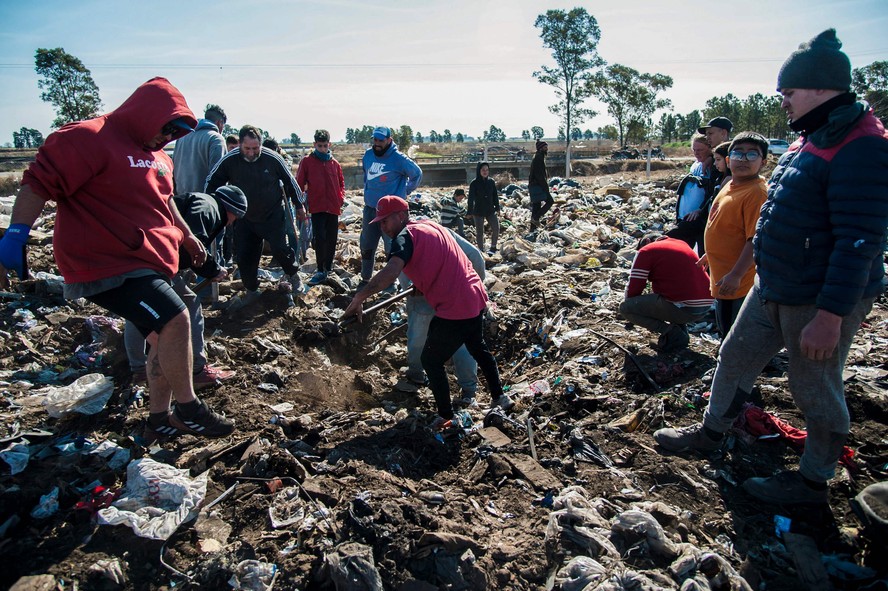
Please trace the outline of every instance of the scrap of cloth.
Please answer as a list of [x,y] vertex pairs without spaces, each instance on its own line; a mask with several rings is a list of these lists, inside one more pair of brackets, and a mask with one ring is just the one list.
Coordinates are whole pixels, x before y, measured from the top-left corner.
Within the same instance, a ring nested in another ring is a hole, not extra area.
[[[756,406],[749,404],[741,415],[742,421],[742,428],[751,434],[757,436],[778,434],[782,440],[799,453],[803,453],[807,434],[806,430],[799,429]],[[853,458],[855,451],[844,445],[839,462],[850,469],[855,470],[857,466]]]

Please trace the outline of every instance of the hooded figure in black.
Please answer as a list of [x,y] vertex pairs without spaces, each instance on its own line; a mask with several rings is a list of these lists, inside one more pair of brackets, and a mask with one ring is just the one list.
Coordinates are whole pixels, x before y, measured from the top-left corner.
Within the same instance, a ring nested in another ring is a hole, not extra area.
[[499,233],[498,214],[500,207],[498,193],[495,182],[489,177],[490,167],[488,162],[479,162],[476,171],[476,177],[469,186],[468,207],[468,213],[474,218],[478,248],[481,252],[485,252],[484,245],[484,224],[485,220],[489,223],[491,230],[491,247],[487,254],[496,253]]

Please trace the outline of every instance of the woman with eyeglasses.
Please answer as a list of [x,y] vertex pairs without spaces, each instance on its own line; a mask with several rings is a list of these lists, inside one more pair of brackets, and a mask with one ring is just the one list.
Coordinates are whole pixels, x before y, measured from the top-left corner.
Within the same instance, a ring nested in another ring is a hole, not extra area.
[[724,185],[711,206],[704,234],[706,252],[698,262],[699,266],[709,268],[712,295],[716,300],[716,322],[720,337],[724,339],[734,322],[745,298],[753,285],[755,274],[752,245],[761,207],[767,198],[766,180],[759,175],[768,151],[768,142],[762,135],[752,132],[742,132],[735,137],[728,150],[728,159],[732,176]]

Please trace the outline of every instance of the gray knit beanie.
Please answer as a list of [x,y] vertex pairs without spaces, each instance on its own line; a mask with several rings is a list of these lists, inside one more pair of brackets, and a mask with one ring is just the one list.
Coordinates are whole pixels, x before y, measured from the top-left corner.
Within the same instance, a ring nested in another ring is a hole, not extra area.
[[805,89],[831,89],[845,91],[850,91],[851,81],[851,67],[849,58],[841,51],[842,43],[837,39],[835,29],[828,29],[807,42],[800,45],[798,50],[792,53],[782,66],[778,74],[777,90],[790,88]]

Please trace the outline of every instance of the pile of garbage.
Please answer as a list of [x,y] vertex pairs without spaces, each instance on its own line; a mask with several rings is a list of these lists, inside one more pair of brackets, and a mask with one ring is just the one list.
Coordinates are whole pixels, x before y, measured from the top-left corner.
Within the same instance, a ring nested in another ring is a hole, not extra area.
[[[787,391],[785,361],[778,356],[756,386],[758,399],[731,432],[724,452],[709,458],[659,454],[650,435],[659,426],[697,422],[706,406],[718,342],[711,318],[693,326],[690,349],[664,357],[651,348],[656,336],[626,324],[617,313],[639,235],[668,226],[675,213],[674,179],[640,183],[614,178],[552,180],[556,203],[539,232],[529,237],[529,199],[525,184],[503,186],[499,252],[487,257],[488,338],[515,409],[489,411],[482,378],[477,405],[459,412],[459,422],[438,433],[429,426],[435,404],[427,387],[403,388],[405,309],[397,302],[346,332],[335,324],[357,282],[362,193],[350,191],[341,220],[340,247],[331,281],[297,294],[294,308],[272,289],[236,317],[206,306],[207,351],[212,363],[238,370],[237,378],[200,395],[238,422],[234,435],[215,442],[188,436],[146,448],[139,439],[149,393],[130,379],[117,321],[85,301],[63,302],[49,247],[32,246],[34,279],[0,295],[0,416],[0,544],[7,566],[0,581],[23,588],[167,589],[189,584],[221,589],[559,589],[563,590],[864,588],[886,577],[884,487],[888,474],[888,348],[888,314],[881,300],[856,339],[847,364],[847,395],[853,423],[848,457],[832,487],[832,512],[763,507],[742,493],[739,482],[796,463],[803,422]],[[436,218],[447,190],[424,189],[412,198],[411,211]],[[222,302],[241,288],[234,279],[220,286]],[[268,287],[281,276],[269,263],[261,282]],[[51,214],[37,230],[51,235]],[[314,272],[312,252],[301,271]]]

